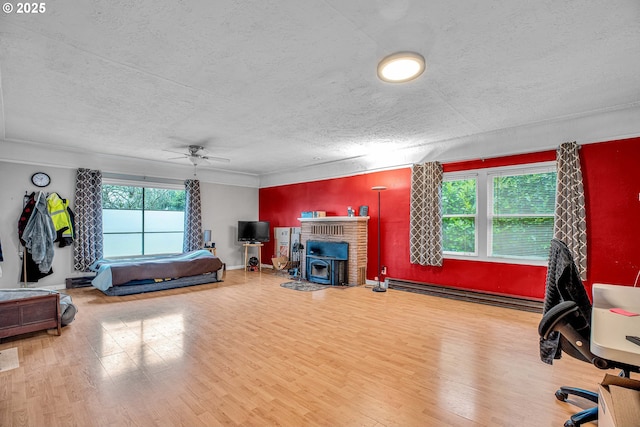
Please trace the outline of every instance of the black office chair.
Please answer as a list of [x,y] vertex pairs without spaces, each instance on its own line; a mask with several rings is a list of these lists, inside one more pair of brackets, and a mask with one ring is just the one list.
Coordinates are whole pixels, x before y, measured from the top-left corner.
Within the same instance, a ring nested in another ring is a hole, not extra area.
[[[640,372],[639,367],[624,364],[599,357],[590,352],[591,320],[591,305],[570,252],[566,245],[555,238],[551,243],[543,315],[539,327],[541,361],[551,364],[554,359],[559,359],[562,352],[580,360],[590,363],[600,369],[621,369],[620,376],[630,377],[630,372]],[[562,386],[555,393],[557,400],[566,401],[569,395],[575,395],[589,400],[598,404],[598,393],[578,388]],[[597,405],[572,415],[565,423],[564,427],[576,427],[588,422],[598,420],[598,410]]]

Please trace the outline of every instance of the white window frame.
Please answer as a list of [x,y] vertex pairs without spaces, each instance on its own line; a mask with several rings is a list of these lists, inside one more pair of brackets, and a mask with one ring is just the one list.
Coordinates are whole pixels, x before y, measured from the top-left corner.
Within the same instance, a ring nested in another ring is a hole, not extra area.
[[473,254],[463,254],[455,252],[444,252],[444,258],[449,259],[472,260],[479,261],[542,266],[546,266],[549,261],[524,258],[490,256],[491,240],[491,226],[493,191],[490,178],[494,176],[520,174],[530,174],[550,172],[556,172],[556,161],[536,163],[471,170],[460,172],[443,173],[443,180],[448,181],[476,177],[476,205],[477,210],[476,225],[476,246],[477,252]]
[[478,224],[479,218],[478,193],[478,174],[466,172],[456,172],[443,174],[443,182],[455,181],[473,179],[476,181],[476,213],[473,215],[469,214],[465,215],[442,215],[443,219],[447,217],[473,217],[475,226],[474,229],[475,233],[474,240],[474,252],[463,252],[443,251],[444,258],[454,258],[458,256],[465,257],[478,255],[478,232],[479,228]]

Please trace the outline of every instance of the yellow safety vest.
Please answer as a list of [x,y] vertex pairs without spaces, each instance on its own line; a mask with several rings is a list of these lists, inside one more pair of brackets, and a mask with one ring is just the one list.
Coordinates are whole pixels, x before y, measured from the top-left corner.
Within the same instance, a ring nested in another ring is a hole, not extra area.
[[62,238],[69,239],[73,239],[73,231],[71,219],[68,210],[68,201],[65,199],[61,199],[57,193],[51,193],[47,199],[47,207],[57,233],[58,240]]

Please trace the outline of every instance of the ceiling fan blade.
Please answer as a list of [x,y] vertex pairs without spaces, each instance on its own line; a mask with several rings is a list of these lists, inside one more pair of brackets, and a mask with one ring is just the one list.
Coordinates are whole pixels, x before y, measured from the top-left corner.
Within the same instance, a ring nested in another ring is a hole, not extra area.
[[229,163],[230,161],[230,159],[218,157],[208,156],[198,156],[201,158],[207,160],[218,162]]
[[187,153],[182,152],[163,149],[162,151],[168,152],[181,155],[181,157],[173,157],[166,160],[182,159],[183,158],[189,160],[191,163],[196,165],[200,163],[199,160],[201,160],[207,163],[216,162],[229,163],[230,159],[219,157],[205,155],[208,153],[202,146],[193,144],[186,147],[188,151]]
[[181,151],[176,151],[164,149],[161,151],[177,154],[181,154],[181,155],[185,156],[188,155],[183,152]]

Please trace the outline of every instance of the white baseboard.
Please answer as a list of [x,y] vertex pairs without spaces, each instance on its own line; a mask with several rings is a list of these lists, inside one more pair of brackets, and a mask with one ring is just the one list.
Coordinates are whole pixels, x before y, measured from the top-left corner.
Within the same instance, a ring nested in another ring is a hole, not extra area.
[[61,290],[66,289],[66,285],[64,284],[53,284],[55,285],[39,286],[34,286],[34,288],[42,289],[55,290]]

